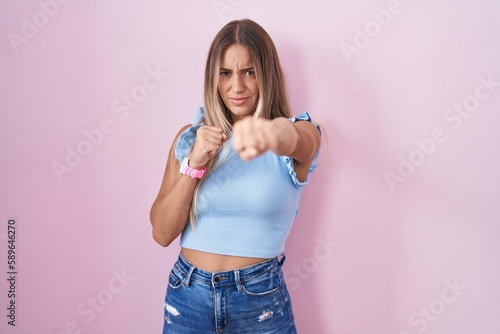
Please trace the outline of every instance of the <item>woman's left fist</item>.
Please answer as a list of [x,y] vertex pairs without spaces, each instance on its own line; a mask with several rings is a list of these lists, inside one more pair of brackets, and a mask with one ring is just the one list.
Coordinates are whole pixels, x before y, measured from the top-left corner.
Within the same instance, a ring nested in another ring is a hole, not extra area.
[[234,123],[233,128],[233,140],[232,144],[235,149],[243,160],[248,161],[262,154],[276,145],[277,137],[273,130],[273,122],[270,120],[258,119],[251,117],[246,117]]

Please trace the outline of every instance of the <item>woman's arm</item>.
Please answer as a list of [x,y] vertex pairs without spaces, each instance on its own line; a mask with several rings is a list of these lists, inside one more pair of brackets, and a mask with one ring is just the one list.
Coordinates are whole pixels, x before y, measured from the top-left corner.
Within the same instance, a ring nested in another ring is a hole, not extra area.
[[[189,127],[189,125],[180,130],[171,146],[163,179],[159,193],[151,208],[150,214],[150,218],[153,229],[153,237],[156,242],[162,246],[166,247],[179,236],[184,229],[187,222],[194,192],[198,179],[179,173],[180,165],[179,161],[175,158],[175,146],[181,133]],[[189,157],[189,166],[200,170],[209,160],[216,156],[223,142],[227,140],[227,136],[221,132],[222,130],[215,127],[203,126],[198,129],[196,135],[196,139]]]
[[297,179],[303,181],[306,179],[309,169],[320,146],[320,133],[313,123],[306,121],[298,121],[292,123],[289,119],[280,117],[273,120],[255,119],[251,117],[247,117],[233,124],[233,146],[239,153],[242,159],[246,160],[250,160],[269,150],[278,155],[292,157],[295,162],[294,167],[297,174]]

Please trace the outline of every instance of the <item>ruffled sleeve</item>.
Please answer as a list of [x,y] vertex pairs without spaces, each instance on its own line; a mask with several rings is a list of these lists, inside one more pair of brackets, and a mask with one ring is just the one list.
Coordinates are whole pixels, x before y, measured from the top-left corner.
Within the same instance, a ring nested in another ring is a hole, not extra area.
[[[305,181],[298,181],[296,173],[294,169],[293,159],[289,157],[285,156],[281,157],[285,163],[288,169],[290,175],[294,184],[299,188],[304,186],[308,184],[311,173],[316,169],[317,163],[317,158],[319,154],[319,150],[318,150],[309,169],[309,171],[306,177]],[[294,117],[290,118],[290,121],[294,123],[298,121],[306,121],[310,122],[315,125],[321,135],[321,129],[317,124],[313,122],[308,112],[304,112]]]
[[204,124],[204,112],[203,108],[199,108],[197,112],[191,121],[191,126],[181,133],[178,139],[177,143],[175,147],[175,155],[176,159],[180,162],[186,157],[188,156],[194,144],[196,137],[196,133],[199,128]]

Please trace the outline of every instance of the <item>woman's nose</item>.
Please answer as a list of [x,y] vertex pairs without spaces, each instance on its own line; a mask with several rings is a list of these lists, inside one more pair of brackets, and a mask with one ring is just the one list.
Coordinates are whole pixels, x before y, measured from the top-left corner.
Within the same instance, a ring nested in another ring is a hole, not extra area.
[[234,75],[233,74],[232,91],[237,93],[239,92],[243,92],[245,89],[244,83],[242,77],[239,75]]

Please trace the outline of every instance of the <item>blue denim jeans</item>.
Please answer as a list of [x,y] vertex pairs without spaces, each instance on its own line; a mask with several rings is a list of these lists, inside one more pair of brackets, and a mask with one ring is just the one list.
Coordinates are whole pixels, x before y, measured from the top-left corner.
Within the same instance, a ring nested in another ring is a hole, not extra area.
[[188,263],[181,254],[170,273],[165,303],[164,314],[165,316],[163,334],[209,334],[214,333],[243,334],[247,333],[256,334],[272,333],[287,334],[296,334],[293,313],[289,294],[286,288],[281,267],[285,259],[284,254],[279,262],[276,257],[248,267],[230,271],[213,273],[202,270]]

